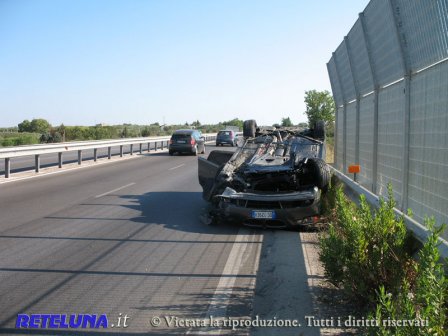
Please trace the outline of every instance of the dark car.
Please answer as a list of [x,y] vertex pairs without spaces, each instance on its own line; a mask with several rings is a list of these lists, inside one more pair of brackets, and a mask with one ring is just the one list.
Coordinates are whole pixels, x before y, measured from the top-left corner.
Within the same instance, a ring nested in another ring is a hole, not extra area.
[[288,228],[313,224],[317,221],[321,210],[321,195],[327,188],[330,178],[330,170],[325,161],[325,139],[324,122],[319,122],[311,129],[304,130],[289,128],[257,128],[255,120],[249,120],[244,122],[244,143],[234,152],[219,150],[212,151],[207,159],[199,158],[198,176],[203,190],[203,198],[211,203],[207,215],[208,221],[213,222],[219,219],[241,222],[248,226]]
[[169,144],[169,155],[173,155],[175,153],[188,153],[193,155],[197,155],[199,153],[205,154],[205,140],[202,136],[200,132],[196,130],[186,129],[182,129],[180,130],[176,130],[171,137]]
[[226,144],[233,146],[237,145],[237,135],[235,131],[231,130],[222,130],[217,133],[216,142],[216,146],[218,146]]

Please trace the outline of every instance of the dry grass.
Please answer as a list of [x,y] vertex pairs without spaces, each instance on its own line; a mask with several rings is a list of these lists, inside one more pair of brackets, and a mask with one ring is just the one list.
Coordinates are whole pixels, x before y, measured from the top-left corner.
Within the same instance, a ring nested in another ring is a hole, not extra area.
[[334,145],[332,144],[328,144],[327,142],[326,151],[326,162],[330,164],[334,163]]

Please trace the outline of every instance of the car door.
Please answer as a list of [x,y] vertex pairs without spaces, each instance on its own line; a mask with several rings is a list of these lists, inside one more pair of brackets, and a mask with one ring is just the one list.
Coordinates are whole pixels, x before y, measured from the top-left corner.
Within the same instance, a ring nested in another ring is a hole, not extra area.
[[213,193],[215,186],[215,179],[218,173],[230,159],[235,153],[228,151],[213,150],[209,155],[207,159],[203,157],[198,157],[198,174],[199,182],[203,189],[203,198],[208,201],[209,201]]

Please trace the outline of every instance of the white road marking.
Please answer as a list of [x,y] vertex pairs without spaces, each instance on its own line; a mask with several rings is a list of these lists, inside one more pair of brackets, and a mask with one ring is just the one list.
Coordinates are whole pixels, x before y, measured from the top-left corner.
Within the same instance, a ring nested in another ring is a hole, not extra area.
[[168,169],[170,170],[174,170],[179,168],[185,165],[185,164],[185,163],[178,166],[170,168]]
[[[251,273],[255,276],[258,270],[260,256],[263,236],[251,234],[248,229],[243,228],[239,230],[222,273],[222,275],[212,297],[206,314],[204,318],[207,319],[212,316],[217,320],[227,317],[227,308],[234,288],[235,282],[242,266],[243,266],[251,254],[251,249],[256,248],[255,255],[256,256]],[[195,330],[190,329],[186,334],[191,334],[200,335],[204,334],[209,335],[222,335],[223,329],[218,327],[212,328],[209,326],[203,330]],[[249,287],[254,288],[256,280],[254,277]],[[248,243],[257,240],[258,244],[250,244]]]
[[136,183],[133,183],[135,182],[131,183],[121,187],[115,189],[104,193],[99,195],[96,195],[95,198],[99,198],[115,192],[121,190],[130,186],[134,185]]

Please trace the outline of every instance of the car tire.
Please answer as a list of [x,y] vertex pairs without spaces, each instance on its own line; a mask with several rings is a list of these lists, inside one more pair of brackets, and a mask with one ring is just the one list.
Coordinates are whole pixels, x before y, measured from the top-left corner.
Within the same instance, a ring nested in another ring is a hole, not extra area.
[[312,170],[312,174],[314,181],[315,185],[324,192],[328,190],[328,187],[330,183],[331,176],[331,172],[329,167],[327,163],[321,159],[317,158],[312,158],[308,160],[308,165],[310,166]]
[[318,139],[316,140],[324,141],[325,139],[325,122],[322,120],[320,120],[315,123],[313,131],[313,138]]
[[170,150],[169,153],[169,154],[171,157],[174,153],[175,152]]
[[244,121],[243,126],[243,136],[246,138],[250,137],[251,138],[255,137],[257,126],[256,121],[252,119],[253,120],[248,120]]

